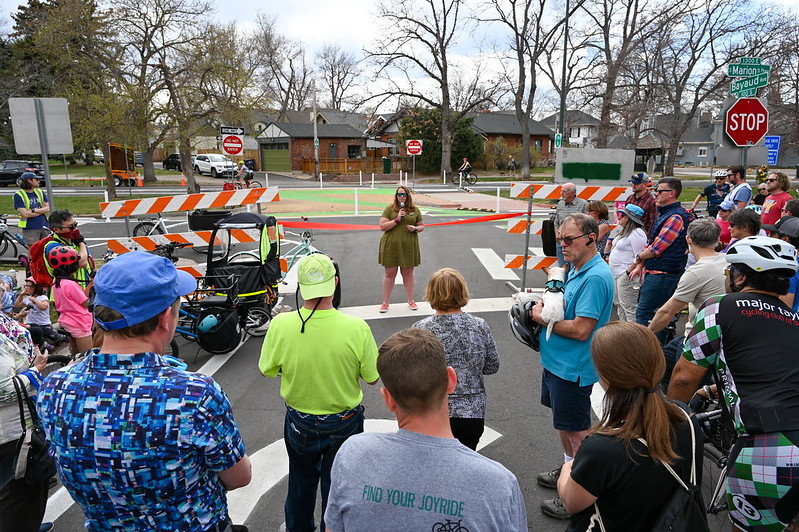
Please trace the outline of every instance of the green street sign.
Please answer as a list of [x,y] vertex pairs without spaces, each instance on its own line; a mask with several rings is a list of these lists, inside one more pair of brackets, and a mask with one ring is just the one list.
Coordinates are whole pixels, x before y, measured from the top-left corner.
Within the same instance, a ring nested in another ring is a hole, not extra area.
[[557,149],[561,147],[562,145],[562,134],[557,132],[555,136],[554,147]]
[[314,145],[317,150],[319,147],[319,142],[318,138],[316,139],[314,139]]
[[730,94],[739,95],[744,92],[748,93],[754,91],[758,88],[766,86],[768,84],[769,74],[767,71],[754,76],[744,78],[744,79],[733,81],[730,85]]

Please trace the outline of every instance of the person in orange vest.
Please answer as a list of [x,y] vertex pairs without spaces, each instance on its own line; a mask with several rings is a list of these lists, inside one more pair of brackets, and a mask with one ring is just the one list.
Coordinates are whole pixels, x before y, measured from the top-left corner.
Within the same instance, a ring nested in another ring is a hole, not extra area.
[[20,218],[18,226],[21,230],[22,236],[29,249],[34,242],[49,235],[47,215],[50,211],[48,199],[44,191],[39,188],[40,178],[36,173],[26,172],[21,175],[21,189],[14,194],[14,208],[19,212]]

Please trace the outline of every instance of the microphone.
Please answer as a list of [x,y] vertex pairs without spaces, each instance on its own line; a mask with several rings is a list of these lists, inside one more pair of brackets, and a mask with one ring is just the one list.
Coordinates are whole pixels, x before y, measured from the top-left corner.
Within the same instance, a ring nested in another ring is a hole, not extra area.
[[[400,208],[403,209],[404,209],[405,205],[405,202],[400,202]],[[400,217],[401,220],[404,219],[404,215]]]

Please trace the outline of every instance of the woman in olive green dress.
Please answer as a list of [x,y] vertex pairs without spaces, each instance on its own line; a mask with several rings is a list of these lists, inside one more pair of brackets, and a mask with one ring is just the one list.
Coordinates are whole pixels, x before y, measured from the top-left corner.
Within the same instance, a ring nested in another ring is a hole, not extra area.
[[424,228],[421,212],[414,205],[410,190],[400,185],[395,192],[393,202],[386,207],[380,218],[380,228],[383,232],[379,248],[379,263],[384,266],[385,272],[383,283],[383,302],[380,308],[381,313],[387,312],[389,305],[389,300],[398,270],[402,276],[403,282],[408,299],[408,303],[411,310],[418,310],[413,296],[414,290],[414,278],[413,269],[420,264],[420,250],[418,240],[418,233],[422,232]]

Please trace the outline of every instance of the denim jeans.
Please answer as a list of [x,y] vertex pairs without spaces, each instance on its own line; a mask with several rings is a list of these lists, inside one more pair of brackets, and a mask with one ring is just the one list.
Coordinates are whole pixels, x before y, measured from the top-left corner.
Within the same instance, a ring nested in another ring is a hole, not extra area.
[[[670,299],[677,287],[681,274],[677,273],[666,273],[662,274],[646,274],[640,289],[638,305],[636,312],[636,322],[647,327],[659,308]],[[666,334],[665,330],[656,335],[662,344]]]
[[321,531],[325,530],[324,517],[330,486],[330,473],[335,455],[346,439],[352,435],[363,432],[364,424],[364,407],[359,405],[355,409],[336,414],[322,415],[306,414],[287,407],[284,429],[284,439],[289,459],[289,469],[288,492],[285,505],[286,529],[290,532],[310,532],[315,530],[314,515],[317,490],[321,480],[322,504]]

